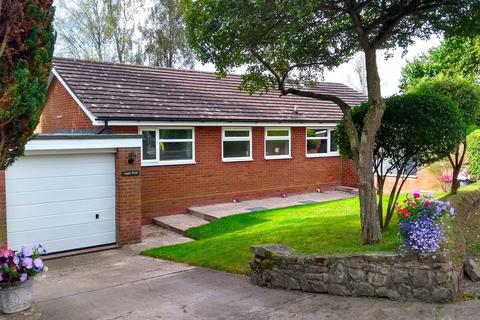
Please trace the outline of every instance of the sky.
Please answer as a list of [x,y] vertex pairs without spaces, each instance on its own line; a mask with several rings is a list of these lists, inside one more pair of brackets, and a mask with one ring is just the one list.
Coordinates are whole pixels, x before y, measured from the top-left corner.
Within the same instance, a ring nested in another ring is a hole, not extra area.
[[[377,55],[377,60],[381,81],[382,91],[382,95],[386,97],[395,94],[399,92],[399,85],[401,77],[401,71],[408,61],[421,54],[426,52],[431,48],[438,46],[441,42],[440,38],[435,37],[427,41],[418,39],[413,45],[409,47],[406,55],[402,57],[403,50],[399,49],[393,52],[393,56],[387,60],[384,59],[384,55],[381,51]],[[352,81],[355,81],[357,77],[353,71],[354,62],[353,59],[347,63],[343,64],[331,71],[327,70],[324,75],[325,81],[336,82],[340,82],[352,87]],[[195,67],[196,70],[215,71],[214,66],[210,64],[204,65],[198,63]],[[234,71],[237,73],[241,73],[243,69],[239,69]]]

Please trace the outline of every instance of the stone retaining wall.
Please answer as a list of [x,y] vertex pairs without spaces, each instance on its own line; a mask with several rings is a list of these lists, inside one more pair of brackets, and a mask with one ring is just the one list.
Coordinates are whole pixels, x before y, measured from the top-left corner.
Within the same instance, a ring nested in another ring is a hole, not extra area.
[[253,283],[261,286],[320,293],[328,293],[334,295],[384,297],[396,300],[418,300],[430,302],[452,302],[456,300],[463,284],[462,269],[455,266],[446,253],[432,255],[422,254],[403,255],[396,253],[384,253],[358,254],[339,256],[301,255],[294,252],[291,248],[281,245],[264,245],[250,248],[255,257],[251,263],[251,278]]

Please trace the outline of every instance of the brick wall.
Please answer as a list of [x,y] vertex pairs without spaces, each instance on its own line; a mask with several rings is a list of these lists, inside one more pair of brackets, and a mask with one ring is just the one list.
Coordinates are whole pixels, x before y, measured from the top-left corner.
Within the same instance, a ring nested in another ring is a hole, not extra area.
[[[427,168],[418,171],[416,177],[409,177],[406,181],[402,189],[402,193],[409,193],[414,190],[427,191],[442,191],[442,187],[441,184],[432,172]],[[395,177],[387,177],[384,188],[384,193],[389,193],[395,181]]]
[[5,176],[5,172],[4,170],[0,170],[0,247],[3,248],[7,246],[7,237],[6,216],[6,197]]
[[52,82],[49,87],[46,96],[46,103],[40,119],[39,125],[37,126],[36,133],[49,133],[68,132],[90,130],[96,130],[91,121],[81,109],[57,79],[53,78]]
[[315,192],[316,188],[331,189],[342,183],[341,170],[341,159],[337,157],[305,158],[305,128],[292,128],[292,159],[272,160],[264,160],[264,128],[253,128],[253,161],[228,163],[221,160],[221,127],[197,127],[195,131],[196,153],[196,165],[156,166],[142,167],[142,211],[144,223],[149,223],[154,216],[185,212],[186,208],[190,206],[226,201],[237,199],[243,200],[261,196],[272,196],[286,193]]
[[344,186],[353,187],[357,187],[358,182],[357,179],[356,171],[354,162],[352,160],[342,159],[342,185]]
[[[117,243],[120,245],[135,243],[141,241],[141,172],[139,176],[122,176],[122,171],[141,171],[140,160],[140,148],[118,148],[115,157],[116,194],[116,212],[117,234]],[[128,158],[131,151],[135,152],[137,160],[132,164],[128,164]]]

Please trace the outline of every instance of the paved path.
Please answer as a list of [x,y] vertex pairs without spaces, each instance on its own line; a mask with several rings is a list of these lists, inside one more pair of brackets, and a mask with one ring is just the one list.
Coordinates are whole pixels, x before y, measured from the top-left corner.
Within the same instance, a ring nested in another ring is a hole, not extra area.
[[313,203],[341,199],[356,196],[350,192],[338,191],[326,191],[321,193],[310,193],[291,195],[284,198],[280,197],[275,197],[235,202],[231,202],[204,206],[192,207],[187,210],[188,214],[179,214],[157,217],[153,219],[154,223],[162,227],[170,230],[182,235],[186,235],[186,231],[190,228],[200,226],[217,219],[227,216],[243,213],[263,210],[277,208],[287,207],[296,205]]
[[287,207],[301,204],[305,204],[318,202],[322,202],[356,196],[353,194],[341,191],[326,191],[319,193],[309,193],[290,195],[284,198],[280,197],[275,197],[243,201],[235,203],[231,202],[204,206],[193,207],[188,209],[189,212],[193,214],[197,214],[206,216],[207,220],[212,220],[231,215],[261,210]]
[[[42,314],[42,319],[51,320],[87,320],[92,319],[109,320],[196,319],[330,319],[354,320],[377,319],[409,319],[464,320],[480,318],[480,301],[472,301],[442,306],[432,304],[404,303],[364,298],[348,298],[288,291],[267,289],[254,286],[244,277],[136,255],[139,251],[146,247],[190,241],[175,234],[150,225],[145,231],[146,239],[142,244],[119,249],[82,255],[47,261],[50,270],[45,278],[39,278],[35,280],[34,288],[35,310]],[[9,320],[18,318],[12,317],[5,317]]]

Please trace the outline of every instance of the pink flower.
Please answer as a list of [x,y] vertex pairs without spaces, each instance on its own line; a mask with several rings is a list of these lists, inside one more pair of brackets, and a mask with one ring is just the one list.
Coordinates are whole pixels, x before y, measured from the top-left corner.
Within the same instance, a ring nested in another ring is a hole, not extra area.
[[413,195],[413,197],[417,199],[420,198],[420,194],[418,192],[414,192]]
[[424,204],[427,208],[428,207],[431,205],[431,202],[427,201],[425,201]]

